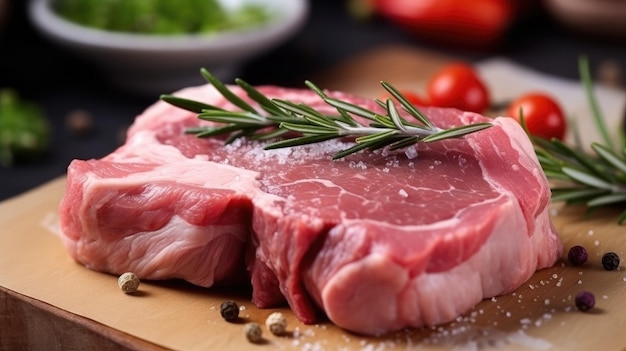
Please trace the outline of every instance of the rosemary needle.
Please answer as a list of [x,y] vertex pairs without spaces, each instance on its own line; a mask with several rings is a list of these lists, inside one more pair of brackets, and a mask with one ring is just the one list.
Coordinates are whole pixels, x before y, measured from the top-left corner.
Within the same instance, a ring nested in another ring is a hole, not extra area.
[[[259,106],[258,110],[238,96],[206,69],[202,69],[201,74],[225,98],[240,110],[230,111],[207,104],[170,95],[162,95],[161,99],[175,106],[197,113],[199,119],[219,123],[219,125],[191,128],[186,131],[199,137],[208,137],[220,135],[228,135],[227,143],[243,136],[255,140],[269,140],[264,149],[273,149],[317,143],[338,138],[353,137],[355,145],[334,154],[332,159],[338,159],[366,149],[373,150],[388,147],[393,150],[407,147],[420,142],[433,142],[453,138],[458,138],[491,127],[491,123],[478,123],[443,129],[437,127],[389,83],[381,82],[382,86],[399,102],[401,108],[416,120],[410,121],[403,117],[395,103],[390,99],[376,102],[385,110],[384,114],[379,113],[355,104],[329,96],[309,80],[305,82],[306,86],[320,96],[323,101],[337,111],[336,115],[325,114],[308,105],[280,99],[267,97],[251,85],[240,79],[236,79],[235,83],[246,92],[249,98]],[[369,122],[364,125],[352,116],[358,116]]]

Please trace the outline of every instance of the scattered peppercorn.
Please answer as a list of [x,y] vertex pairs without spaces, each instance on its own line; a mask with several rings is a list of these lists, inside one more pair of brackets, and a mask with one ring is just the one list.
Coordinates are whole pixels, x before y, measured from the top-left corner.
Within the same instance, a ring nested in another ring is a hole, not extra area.
[[256,343],[262,340],[262,330],[259,324],[254,322],[249,322],[244,325],[244,332],[246,337],[248,341],[255,343]]
[[620,263],[620,259],[619,257],[616,253],[612,252],[608,252],[603,255],[602,260],[602,264],[605,270],[612,271],[610,270],[615,270],[619,267]]
[[588,311],[594,307],[595,303],[595,298],[593,294],[587,291],[582,291],[576,295],[575,300],[576,307],[581,311],[585,312]]
[[228,301],[223,302],[220,307],[220,313],[223,318],[227,321],[234,321],[238,319],[239,315],[239,307],[236,302],[235,302],[231,300],[226,300]]
[[118,284],[121,290],[128,294],[134,293],[139,288],[140,281],[136,274],[131,272],[126,272],[121,275],[118,279]]
[[281,335],[286,331],[287,321],[285,317],[282,313],[278,312],[273,312],[267,317],[266,322],[266,326],[271,333],[275,335]]
[[568,258],[571,263],[576,266],[584,264],[587,260],[588,259],[588,255],[587,250],[583,247],[579,245],[578,245],[571,247],[568,253]]

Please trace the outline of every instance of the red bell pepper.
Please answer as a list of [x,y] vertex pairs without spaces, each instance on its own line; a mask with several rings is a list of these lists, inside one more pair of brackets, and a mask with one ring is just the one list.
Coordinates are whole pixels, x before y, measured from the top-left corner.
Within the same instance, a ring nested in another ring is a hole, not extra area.
[[421,39],[428,42],[462,48],[492,48],[500,42],[516,17],[516,4],[514,0],[373,0],[374,11]]

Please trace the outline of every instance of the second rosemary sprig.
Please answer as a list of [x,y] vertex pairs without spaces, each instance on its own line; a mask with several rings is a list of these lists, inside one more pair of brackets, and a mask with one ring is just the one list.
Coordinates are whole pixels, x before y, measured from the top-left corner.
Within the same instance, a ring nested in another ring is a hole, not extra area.
[[[590,146],[594,154],[587,153],[582,145],[569,145],[557,139],[547,140],[537,137],[533,137],[535,150],[545,175],[554,182],[551,187],[552,193],[552,201],[556,202],[561,201],[567,204],[584,204],[590,210],[611,206],[623,209],[617,220],[620,225],[626,223],[626,147],[623,134],[619,140],[614,140],[610,137],[604,116],[601,112],[594,92],[593,83],[589,70],[589,65],[586,57],[582,55],[579,59],[579,70],[582,82],[592,113],[593,122],[602,138],[602,142],[592,142]],[[577,141],[581,140],[576,133],[580,131],[574,130]]]
[[[420,142],[431,142],[460,137],[491,127],[491,123],[478,123],[443,129],[436,126],[396,89],[386,82],[380,82],[383,87],[400,105],[401,109],[416,120],[411,122],[405,118],[391,98],[385,101],[375,100],[385,113],[380,113],[359,105],[332,97],[309,81],[304,82],[308,88],[318,94],[323,101],[334,109],[337,113],[332,115],[321,112],[306,104],[268,97],[246,82],[237,78],[235,82],[258,107],[254,107],[236,94],[206,69],[202,69],[201,74],[211,84],[232,104],[237,107],[238,111],[231,111],[215,106],[170,95],[162,95],[161,99],[175,106],[197,113],[199,119],[210,121],[219,124],[214,126],[205,126],[186,130],[198,137],[208,137],[220,135],[228,135],[227,144],[242,136],[254,140],[268,140],[265,149],[272,149],[298,146],[346,137],[354,137],[354,146],[339,151],[333,155],[333,159],[338,159],[365,149],[373,150],[388,147],[392,150],[404,148]],[[368,122],[363,124],[352,116],[357,116]]]

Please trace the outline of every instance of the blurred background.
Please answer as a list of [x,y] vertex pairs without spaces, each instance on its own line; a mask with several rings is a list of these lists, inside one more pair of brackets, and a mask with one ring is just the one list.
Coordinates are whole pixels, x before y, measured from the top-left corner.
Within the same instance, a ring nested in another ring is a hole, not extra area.
[[[626,66],[626,2],[612,0],[436,0],[317,0],[308,2],[306,18],[283,41],[237,66],[233,74],[253,84],[270,84],[301,88],[305,79],[311,79],[342,65],[356,57],[390,45],[397,45],[470,62],[478,62],[494,57],[503,57],[547,75],[572,80],[579,80],[577,57],[582,54],[588,57],[594,75],[610,85],[623,86]],[[7,163],[0,167],[0,201],[19,194],[64,174],[71,159],[99,158],[114,150],[123,140],[124,133],[134,117],[159,98],[159,94],[125,90],[113,85],[97,63],[60,45],[36,28],[28,12],[29,0],[0,0],[0,89],[9,88],[22,100],[30,102],[38,107],[50,129],[45,154],[38,158]],[[9,123],[2,124],[0,110],[0,145],[10,132]],[[451,8],[455,10],[451,16],[444,15]]]

